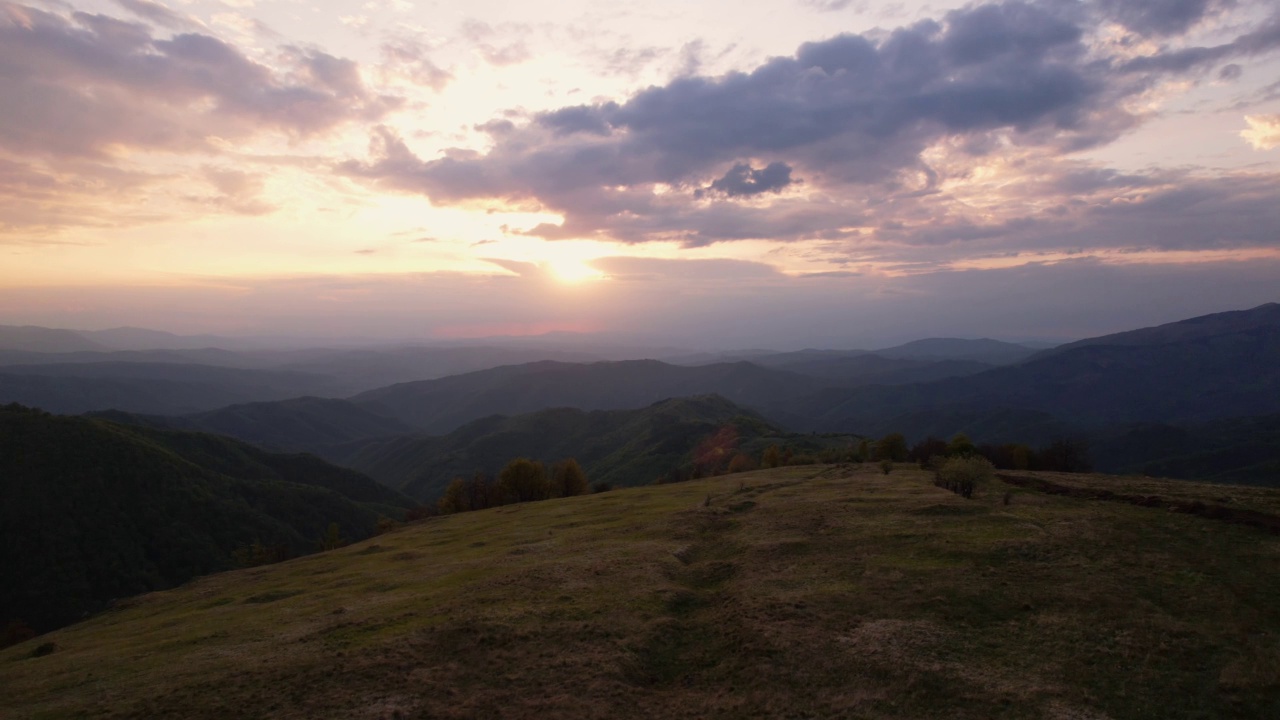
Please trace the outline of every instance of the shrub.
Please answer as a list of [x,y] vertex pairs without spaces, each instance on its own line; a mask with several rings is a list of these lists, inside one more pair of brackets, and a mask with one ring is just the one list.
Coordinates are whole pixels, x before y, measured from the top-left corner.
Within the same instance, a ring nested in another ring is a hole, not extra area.
[[894,465],[893,461],[887,458],[880,461],[879,466],[883,474],[887,475],[891,473],[893,469]]
[[955,457],[948,460],[939,468],[936,474],[935,485],[949,490],[966,498],[971,498],[976,490],[994,478],[994,468],[990,462],[982,456],[975,455],[966,457]]
[[598,481],[591,486],[592,493],[602,493],[611,491],[613,488],[610,482]]

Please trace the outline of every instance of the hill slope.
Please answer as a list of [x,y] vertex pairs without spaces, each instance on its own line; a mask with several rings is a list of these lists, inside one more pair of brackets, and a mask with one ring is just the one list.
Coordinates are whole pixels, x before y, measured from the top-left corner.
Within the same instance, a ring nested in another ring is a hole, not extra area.
[[[1280,536],[1177,511],[997,485],[971,502],[934,487],[922,472],[901,468],[890,475],[833,468],[792,468],[494,509],[433,520],[344,549],[264,568],[207,577],[182,588],[143,597],[117,611],[0,653],[0,715],[17,717],[322,718],[466,717],[647,718],[849,717],[900,718],[1264,718],[1280,708],[1280,648],[1272,641],[1280,632]],[[1136,490],[1188,503],[1222,498],[1222,487],[1148,482]],[[1277,492],[1230,489],[1231,505],[1276,513]],[[1119,478],[1077,478],[1095,488],[1125,489]],[[53,642],[53,653],[32,657],[39,642]]]
[[551,463],[571,456],[580,462],[591,481],[623,486],[646,484],[675,468],[691,466],[696,450],[716,437],[717,447],[708,452],[723,451],[721,468],[728,462],[734,451],[743,447],[758,456],[763,442],[792,442],[801,449],[819,446],[823,439],[805,436],[795,439],[761,419],[758,415],[717,396],[669,399],[638,410],[585,411],[572,408],[558,408],[513,417],[495,416],[472,422],[444,436],[409,436],[357,444],[329,456],[332,460],[357,469],[415,498],[433,500],[455,476],[470,477],[476,470],[494,476],[510,459],[523,456]]
[[356,395],[351,401],[381,415],[397,418],[432,434],[448,433],[464,423],[492,415],[516,415],[557,407],[573,407],[585,410],[639,408],[667,398],[717,393],[733,402],[763,411],[797,395],[814,392],[830,384],[817,379],[742,362],[692,367],[676,366],[652,360],[580,364],[544,362],[502,367],[429,381],[400,384]]
[[313,551],[331,521],[350,537],[367,537],[381,513],[398,513],[412,504],[406,498],[353,471],[335,467],[311,456],[280,456],[217,436],[129,427],[87,418],[62,417],[14,406],[0,407],[0,567],[5,571],[0,587],[0,623],[20,619],[38,630],[53,628],[100,609],[110,600],[179,584],[194,576],[231,567],[231,551],[256,540],[297,553]]
[[201,413],[173,417],[169,416],[141,415],[109,411],[94,413],[98,417],[128,424],[219,434],[279,451],[306,452],[323,455],[335,446],[371,439],[414,433],[414,428],[400,421],[378,415],[345,400],[311,397],[301,397],[281,401],[239,404]]

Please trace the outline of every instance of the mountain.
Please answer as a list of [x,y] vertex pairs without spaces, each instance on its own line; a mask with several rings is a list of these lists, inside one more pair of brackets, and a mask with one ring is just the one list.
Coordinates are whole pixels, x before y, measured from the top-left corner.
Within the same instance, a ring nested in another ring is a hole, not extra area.
[[0,407],[0,569],[0,623],[18,619],[41,631],[60,626],[104,607],[113,599],[175,586],[195,576],[232,567],[232,551],[256,541],[294,555],[313,551],[331,522],[349,538],[369,537],[380,514],[400,514],[413,504],[403,496],[354,471],[333,466],[311,456],[276,455],[218,436],[129,427],[96,419],[58,416],[14,405]]
[[0,403],[13,402],[61,413],[80,413],[97,410],[115,409],[130,412],[158,414],[181,414],[214,409],[232,403],[283,399],[307,395],[327,395],[338,389],[332,379],[320,375],[291,371],[242,369],[183,363],[99,362],[6,366],[0,369]]
[[182,720],[241,718],[554,718],[558,720],[657,718],[751,718],[1251,720],[1277,717],[1280,598],[1279,491],[1126,477],[1032,473],[993,479],[969,500],[933,485],[932,474],[902,463],[886,476],[870,465],[790,467],[461,513],[416,523],[348,547],[268,566],[207,576],[171,591],[138,597],[94,618],[0,651],[0,716],[7,718],[159,718]]
[[[800,427],[861,432],[874,435],[897,430],[915,438],[924,435],[922,423],[929,422],[937,435],[939,417],[1011,412],[1047,414],[1065,426],[1088,429],[1142,422],[1198,423],[1225,418],[1280,413],[1280,314],[1274,304],[1252,310],[1222,314],[1070,345],[1042,352],[1017,365],[1001,367],[966,377],[893,387],[868,387],[827,392],[790,403],[787,418]],[[1024,436],[983,440],[1034,441]],[[941,435],[967,430],[958,423]]]
[[788,362],[770,366],[828,381],[832,384],[848,387],[864,385],[897,385],[924,382],[951,377],[963,377],[993,368],[992,364],[970,360],[928,360],[904,358],[891,358],[869,353],[851,356],[845,355],[823,356],[793,359]]
[[516,415],[557,407],[572,407],[586,410],[639,408],[666,398],[714,394],[763,412],[797,396],[820,390],[830,383],[798,374],[764,368],[744,362],[691,367],[671,365],[654,360],[583,363],[543,362],[497,368],[429,381],[400,384],[356,395],[349,400],[375,413],[402,420],[432,434],[444,434],[470,421],[492,415]]
[[665,400],[637,410],[584,411],[572,408],[556,408],[513,417],[495,416],[477,420],[441,437],[407,436],[357,444],[330,455],[333,461],[353,467],[411,496],[425,500],[434,499],[455,476],[469,477],[477,471],[493,476],[512,458],[524,456],[550,463],[573,456],[581,464],[591,481],[620,486],[646,484],[673,470],[689,466],[707,453],[722,453],[722,468],[739,449],[757,457],[767,443],[785,444],[800,452],[814,452],[826,447],[851,444],[852,438],[793,436],[773,426],[755,414],[717,395]]
[[0,326],[0,351],[19,351],[43,353],[54,353],[105,350],[104,346],[87,338],[83,334],[68,330],[46,328],[34,326]]
[[1267,331],[1280,326],[1280,303],[1269,303],[1248,310],[1230,311],[1202,316],[1156,326],[1085,339],[1043,351],[1037,356],[1041,358],[1090,346],[1150,347],[1208,340],[1222,336],[1247,335],[1256,331]]
[[1095,467],[1102,471],[1235,484],[1252,484],[1280,487],[1280,414],[1224,419],[1194,425],[1178,426],[1161,423],[1148,423],[1101,431],[1088,438],[1090,451]]
[[414,433],[415,429],[406,423],[376,414],[345,400],[313,397],[302,397],[278,401],[238,404],[206,412],[177,416],[142,415],[112,411],[97,412],[92,415],[117,422],[160,428],[179,429],[223,435],[274,450],[324,454],[330,447],[376,438]]
[[461,347],[395,347],[333,350],[315,349],[278,353],[271,358],[275,369],[323,375],[334,379],[342,384],[348,395],[401,383],[428,380],[503,366],[550,360],[566,362],[590,362],[600,359],[590,353],[513,347],[465,346]]
[[1004,365],[1011,364],[1027,359],[1038,351],[1023,345],[988,339],[929,338],[910,342],[902,345],[871,351],[882,357],[900,359],[969,361],[993,365]]

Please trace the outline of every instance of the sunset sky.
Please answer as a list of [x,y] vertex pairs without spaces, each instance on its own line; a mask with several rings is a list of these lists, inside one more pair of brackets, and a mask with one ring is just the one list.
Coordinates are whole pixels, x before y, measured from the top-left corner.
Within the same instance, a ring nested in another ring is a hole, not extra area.
[[834,0],[593,2],[209,0],[50,2],[0,4],[0,323],[95,329],[129,324],[178,332],[422,340],[565,331],[696,347],[869,346],[927,336],[1069,339],[1280,300],[1280,7],[1272,0],[1056,0],[978,4]]

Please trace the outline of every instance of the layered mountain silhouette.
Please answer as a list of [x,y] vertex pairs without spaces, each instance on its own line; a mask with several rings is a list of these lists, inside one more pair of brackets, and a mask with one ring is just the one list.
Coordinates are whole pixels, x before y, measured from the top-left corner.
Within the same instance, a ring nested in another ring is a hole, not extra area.
[[855,428],[872,434],[893,429],[913,436],[963,431],[964,420],[1010,413],[1034,414],[1048,425],[1057,423],[1080,429],[1139,422],[1200,423],[1216,419],[1280,413],[1280,305],[1270,304],[1252,310],[1211,315],[1132,332],[1097,338],[1041,352],[1022,362],[964,377],[893,387],[865,387],[810,396],[787,406],[787,420],[804,429],[845,430]]
[[639,408],[670,397],[717,394],[732,401],[761,411],[774,407],[797,395],[821,390],[829,384],[818,379],[743,362],[690,367],[672,365],[654,360],[639,360],[582,364],[543,362],[497,368],[437,380],[396,385],[353,396],[350,401],[373,412],[401,420],[434,435],[449,432],[469,421],[495,414],[516,415],[557,407],[571,407],[586,410]]

